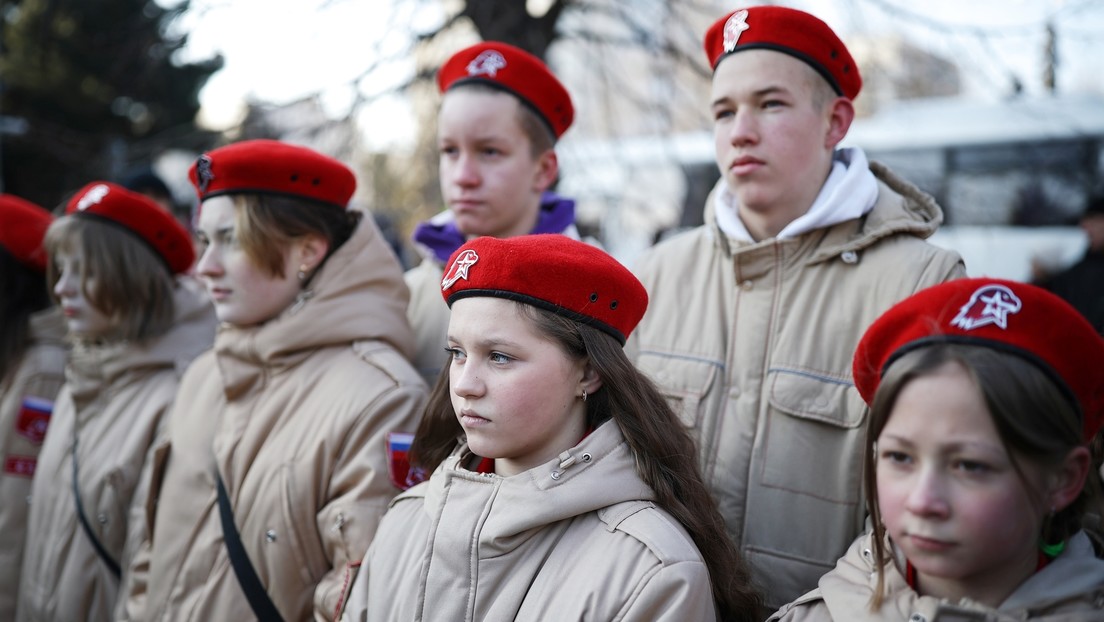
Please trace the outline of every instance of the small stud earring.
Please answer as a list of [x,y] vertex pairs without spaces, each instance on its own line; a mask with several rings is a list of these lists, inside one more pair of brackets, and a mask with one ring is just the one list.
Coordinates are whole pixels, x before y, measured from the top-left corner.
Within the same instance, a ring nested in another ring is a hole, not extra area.
[[588,395],[587,390],[583,389],[581,397],[583,402],[587,402]]
[[301,282],[305,282],[307,275],[307,267],[304,265],[300,265],[297,276]]

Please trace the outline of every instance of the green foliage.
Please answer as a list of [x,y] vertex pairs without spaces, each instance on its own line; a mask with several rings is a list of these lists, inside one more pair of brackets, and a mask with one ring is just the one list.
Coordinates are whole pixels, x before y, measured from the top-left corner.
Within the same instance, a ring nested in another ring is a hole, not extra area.
[[116,177],[122,168],[154,155],[157,150],[172,147],[198,148],[194,120],[199,107],[198,92],[209,76],[223,66],[221,57],[187,65],[174,60],[174,54],[184,46],[186,36],[171,33],[171,22],[187,9],[187,0],[168,9],[151,0],[5,0],[0,25],[0,113],[8,119],[0,136],[3,189],[51,207],[91,179]]

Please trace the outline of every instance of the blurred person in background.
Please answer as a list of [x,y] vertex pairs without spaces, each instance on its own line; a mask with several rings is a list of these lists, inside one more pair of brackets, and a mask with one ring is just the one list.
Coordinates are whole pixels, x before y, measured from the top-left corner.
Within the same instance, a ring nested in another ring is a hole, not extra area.
[[438,116],[439,177],[442,195],[449,209],[418,225],[412,235],[416,250],[423,256],[421,263],[404,275],[412,293],[408,315],[417,339],[416,367],[430,385],[447,362],[444,352],[449,311],[440,296],[440,284],[445,262],[466,240],[479,236],[507,237],[533,233],[561,233],[579,239],[575,223],[575,202],[549,191],[559,175],[555,144],[573,122],[574,110],[569,93],[542,61],[526,52],[504,43],[489,41],[463,49],[448,59],[438,72],[437,83],[443,96]]
[[924,287],[965,275],[960,257],[925,242],[942,221],[942,211],[932,198],[853,148],[836,149],[850,127],[862,81],[851,54],[827,24],[808,13],[775,5],[736,10],[715,22],[705,35],[704,47],[713,70],[711,103],[717,163],[723,176],[705,204],[704,225],[661,242],[643,255],[635,269],[653,301],[629,345],[635,363],[656,382],[699,443],[701,467],[727,521],[728,532],[748,560],[772,610],[814,587],[862,530],[864,518],[861,483],[864,405],[852,384],[850,358],[865,327],[890,305]]
[[189,236],[174,218],[148,198],[108,182],[92,182],[68,200],[65,214],[51,225],[44,240],[50,260],[46,276],[63,314],[72,348],[61,389],[35,471],[16,621],[113,620],[123,569],[147,530],[139,509],[146,501],[140,476],[163,429],[163,420],[175,397],[179,381],[191,359],[212,345],[216,321],[210,304],[192,280],[179,277],[195,259]]
[[1088,237],[1088,245],[1085,255],[1074,265],[1056,274],[1039,280],[1039,285],[1066,300],[1086,318],[1100,334],[1104,334],[1104,193],[1091,198],[1079,224]]
[[24,547],[32,479],[53,410],[56,396],[64,381],[64,370],[68,349],[65,339],[66,327],[60,310],[52,304],[45,275],[48,258],[42,241],[53,218],[49,212],[37,205],[10,194],[0,194],[0,457],[3,461],[3,471],[0,475],[0,620],[14,620],[19,574]]
[[332,620],[349,565],[360,562],[390,501],[406,478],[389,459],[389,434],[414,432],[425,405],[426,386],[409,362],[414,340],[405,313],[408,294],[397,259],[371,218],[347,207],[357,185],[352,171],[341,162],[307,148],[271,140],[249,140],[222,147],[200,156],[188,173],[201,202],[196,234],[206,248],[194,267],[196,275],[205,285],[221,324],[213,347],[188,369],[149,474],[150,498],[145,507],[151,530],[130,568],[124,617],[133,620]]

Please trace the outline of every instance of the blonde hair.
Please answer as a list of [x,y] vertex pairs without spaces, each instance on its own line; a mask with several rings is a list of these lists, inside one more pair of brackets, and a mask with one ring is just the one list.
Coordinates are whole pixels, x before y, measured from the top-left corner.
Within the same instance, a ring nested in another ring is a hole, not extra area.
[[248,257],[260,268],[273,277],[284,277],[285,256],[287,249],[293,241],[307,235],[313,234],[321,236],[329,243],[328,255],[332,253],[350,238],[359,221],[361,214],[337,206],[277,195],[251,194],[239,194],[232,197],[236,212],[236,235]]

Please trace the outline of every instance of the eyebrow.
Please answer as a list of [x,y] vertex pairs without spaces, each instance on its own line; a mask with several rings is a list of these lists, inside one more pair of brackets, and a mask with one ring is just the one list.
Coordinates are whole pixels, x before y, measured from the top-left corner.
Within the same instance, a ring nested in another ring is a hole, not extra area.
[[[771,85],[752,92],[752,98],[759,99],[777,93],[789,94],[789,90],[782,86],[778,85]],[[733,101],[733,97],[725,95],[715,99],[711,104],[711,108],[721,104]]]
[[[1004,453],[1006,452],[1002,446],[979,442],[952,442],[940,446],[942,450],[951,452],[969,448],[979,449]],[[891,440],[907,448],[912,448],[916,444],[904,437],[892,434],[887,434],[882,436],[887,440]]]
[[[484,349],[494,349],[500,347],[519,349],[522,347],[519,343],[502,338],[494,337],[486,337],[478,340],[472,345]],[[449,343],[460,343],[460,340],[456,338],[453,334],[448,334],[447,339]]]

